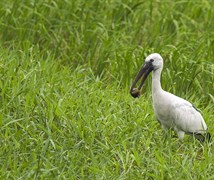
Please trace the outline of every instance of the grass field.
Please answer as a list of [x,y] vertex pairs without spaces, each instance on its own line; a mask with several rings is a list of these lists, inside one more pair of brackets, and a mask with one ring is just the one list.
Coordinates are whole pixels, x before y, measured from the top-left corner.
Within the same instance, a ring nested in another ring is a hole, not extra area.
[[125,0],[77,0],[73,1],[59,0],[1,0],[0,5],[0,172],[0,179],[180,179],[202,179],[210,180],[214,179],[214,153],[213,142],[201,144],[191,136],[186,136],[183,142],[173,137],[173,132],[164,132],[155,118],[152,107],[151,94],[151,76],[146,82],[141,98],[133,99],[128,92],[134,77],[143,63],[146,56],[153,52],[158,52],[163,56],[165,63],[162,78],[162,87],[166,90],[191,101],[196,107],[200,109],[212,135],[214,136],[214,10],[214,1],[210,0],[196,1],[178,0],[174,1],[162,0],[141,1]]

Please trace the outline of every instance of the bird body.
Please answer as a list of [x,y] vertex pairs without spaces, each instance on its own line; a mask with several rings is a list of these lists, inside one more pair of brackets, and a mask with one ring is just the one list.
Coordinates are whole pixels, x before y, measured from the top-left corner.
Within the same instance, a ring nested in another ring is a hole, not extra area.
[[153,104],[155,115],[158,120],[161,124],[164,129],[172,129],[177,133],[179,138],[182,139],[184,138],[184,133],[190,134],[195,133],[199,133],[204,134],[207,129],[207,127],[202,116],[201,116],[200,112],[197,111],[192,104],[187,101],[172,94],[162,90],[161,95],[157,94],[153,94]]
[[164,129],[171,129],[175,131],[181,141],[184,137],[184,134],[202,135],[207,133],[207,126],[202,116],[198,110],[189,102],[175,95],[170,93],[163,90],[161,86],[161,74],[163,67],[163,59],[159,54],[155,53],[150,55],[146,58],[145,63],[133,82],[130,92],[133,97],[139,97],[139,94],[133,94],[138,91],[133,91],[135,85],[142,75],[143,77],[142,82],[138,89],[139,91],[142,86],[148,74],[152,71],[152,95],[154,112],[157,119],[160,123]]

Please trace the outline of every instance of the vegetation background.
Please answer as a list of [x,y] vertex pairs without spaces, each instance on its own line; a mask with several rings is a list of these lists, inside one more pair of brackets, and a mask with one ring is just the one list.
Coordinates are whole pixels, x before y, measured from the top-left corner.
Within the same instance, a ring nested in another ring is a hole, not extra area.
[[210,132],[214,135],[214,17],[214,1],[210,0],[134,0],[8,0],[0,0],[0,179],[7,179],[204,179],[209,180],[214,179],[214,155],[213,142],[201,144],[190,136],[186,136],[184,142],[179,142],[177,138],[173,138],[173,133],[164,133],[154,117],[151,100],[151,77],[147,81],[140,99],[133,99],[129,94],[129,88],[134,77],[144,61],[145,56],[153,52],[158,52],[164,57],[165,64],[162,76],[162,85],[164,89],[189,100],[202,111],[203,116],[209,127]]

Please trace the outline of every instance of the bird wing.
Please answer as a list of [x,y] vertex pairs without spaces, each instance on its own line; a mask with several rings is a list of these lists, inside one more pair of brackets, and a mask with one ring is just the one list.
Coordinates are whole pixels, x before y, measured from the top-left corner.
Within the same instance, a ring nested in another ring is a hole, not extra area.
[[177,128],[187,133],[204,133],[207,129],[206,123],[205,123],[203,118],[199,111],[189,102],[181,98],[177,97],[175,102],[173,104],[171,116],[172,119]]

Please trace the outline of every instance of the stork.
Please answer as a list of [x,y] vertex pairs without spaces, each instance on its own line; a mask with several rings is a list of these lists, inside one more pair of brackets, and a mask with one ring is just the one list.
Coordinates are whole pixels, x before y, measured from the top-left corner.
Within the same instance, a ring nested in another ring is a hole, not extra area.
[[[153,107],[156,118],[164,129],[171,129],[175,131],[179,139],[183,140],[185,134],[191,134],[201,141],[204,141],[205,139],[210,140],[211,136],[209,132],[207,132],[207,126],[202,116],[198,110],[189,102],[175,95],[165,91],[162,89],[160,80],[161,78],[161,74],[163,67],[163,59],[159,53],[153,53],[148,56],[145,60],[144,64],[138,73],[133,82],[130,90],[130,94],[135,98],[140,96],[140,91],[146,79],[150,72],[152,72],[152,93]],[[138,82],[142,76],[142,80],[138,88],[135,88],[136,83]]]

